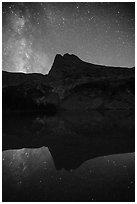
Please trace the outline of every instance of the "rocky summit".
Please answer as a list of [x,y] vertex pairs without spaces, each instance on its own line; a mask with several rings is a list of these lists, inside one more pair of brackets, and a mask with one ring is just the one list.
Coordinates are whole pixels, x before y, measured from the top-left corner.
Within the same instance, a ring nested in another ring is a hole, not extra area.
[[55,110],[62,109],[76,111],[98,110],[109,109],[134,109],[135,96],[135,68],[117,67],[113,67],[93,64],[85,62],[78,58],[77,56],[68,54],[63,55],[57,54],[54,61],[50,71],[47,75],[38,74],[38,73],[29,74],[19,73],[2,72],[2,84],[3,88],[2,95],[3,107],[3,111],[35,111],[45,111],[54,112]]

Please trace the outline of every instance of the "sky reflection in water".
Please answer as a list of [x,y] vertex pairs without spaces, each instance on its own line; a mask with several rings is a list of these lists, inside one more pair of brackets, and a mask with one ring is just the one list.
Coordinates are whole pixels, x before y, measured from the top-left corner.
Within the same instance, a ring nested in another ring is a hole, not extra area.
[[62,201],[66,200],[73,201],[79,201],[83,200],[88,201],[109,201],[113,200],[117,201],[122,200],[133,199],[134,195],[134,153],[113,155],[109,156],[100,157],[95,159],[89,160],[85,162],[77,169],[68,171],[64,169],[56,170],[53,159],[49,150],[46,146],[38,149],[31,149],[9,150],[3,152],[3,199],[10,200],[19,201],[17,200],[24,201],[26,200],[31,201],[44,201],[48,200],[57,201]]
[[94,111],[95,112],[77,115],[69,114],[57,115],[53,117],[49,118],[45,116],[23,116],[17,115],[3,116],[3,201],[124,201],[134,201],[135,193],[135,163],[134,144],[134,115],[128,111],[98,113]]

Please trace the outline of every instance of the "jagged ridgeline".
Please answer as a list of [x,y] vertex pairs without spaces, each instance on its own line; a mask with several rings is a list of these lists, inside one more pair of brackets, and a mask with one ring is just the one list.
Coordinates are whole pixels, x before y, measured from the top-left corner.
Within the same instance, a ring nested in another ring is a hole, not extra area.
[[2,84],[3,88],[2,95],[2,101],[3,111],[46,111],[50,113],[54,113],[59,108],[71,110],[80,110],[80,111],[92,109],[134,109],[135,76],[135,68],[126,68],[97,65],[85,62],[80,59],[74,55],[65,54],[64,56],[57,54],[51,69],[47,75],[37,74],[39,73],[31,74],[2,72]]

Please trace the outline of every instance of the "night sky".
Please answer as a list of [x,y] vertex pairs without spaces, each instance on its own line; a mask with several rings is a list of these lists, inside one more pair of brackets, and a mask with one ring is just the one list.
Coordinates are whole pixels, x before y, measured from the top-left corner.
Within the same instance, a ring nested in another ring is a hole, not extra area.
[[24,73],[33,72],[39,72],[44,74],[48,72],[50,69],[56,54],[60,53],[62,55],[66,53],[74,54],[83,60],[91,63],[116,66],[134,67],[134,56],[135,52],[134,48],[135,38],[135,18],[134,3],[116,3],[112,2],[100,3],[95,2],[81,3],[77,2],[53,3],[31,3],[27,2],[13,3],[7,3],[5,2],[1,4],[3,8],[2,29],[3,34],[2,37],[3,44],[2,61],[3,70],[10,71],[26,72]]

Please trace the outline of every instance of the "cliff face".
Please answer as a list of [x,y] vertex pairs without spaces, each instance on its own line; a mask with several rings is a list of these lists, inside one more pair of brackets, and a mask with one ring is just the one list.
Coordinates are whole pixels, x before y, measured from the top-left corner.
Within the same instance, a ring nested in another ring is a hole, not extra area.
[[[135,68],[129,68],[109,67],[87,63],[83,61],[74,55],[65,54],[64,56],[56,55],[54,62],[51,69],[47,75],[37,74],[29,74],[13,73],[3,72],[2,78],[3,86],[3,109],[11,109],[10,105],[11,103],[16,104],[20,104],[22,100],[26,102],[23,103],[30,104],[28,108],[33,107],[39,109],[40,107],[45,108],[47,104],[54,104],[54,106],[58,106],[64,109],[78,110],[99,109],[134,109],[134,100],[135,78]],[[19,109],[26,109],[26,106],[21,106],[19,105]]]

